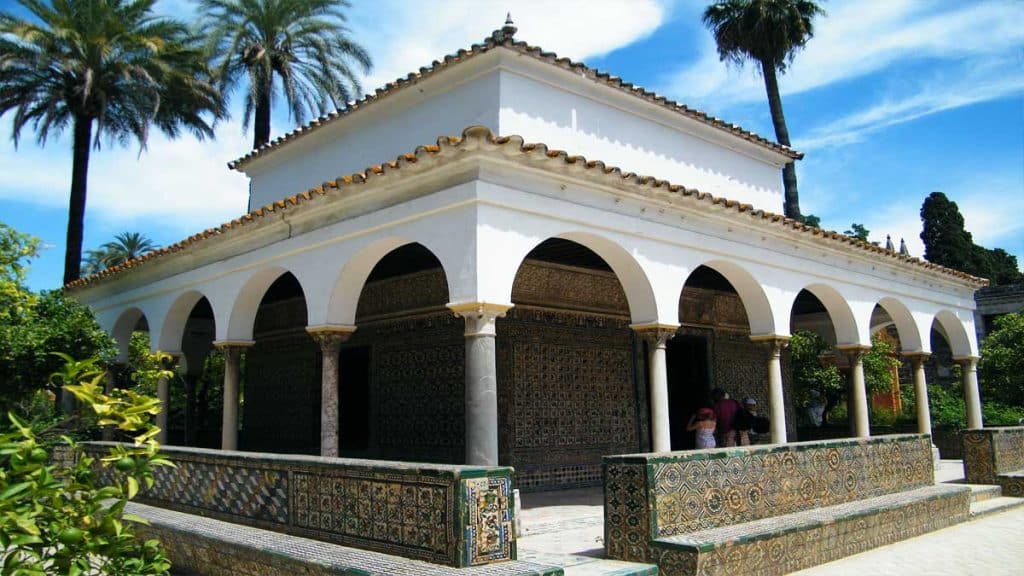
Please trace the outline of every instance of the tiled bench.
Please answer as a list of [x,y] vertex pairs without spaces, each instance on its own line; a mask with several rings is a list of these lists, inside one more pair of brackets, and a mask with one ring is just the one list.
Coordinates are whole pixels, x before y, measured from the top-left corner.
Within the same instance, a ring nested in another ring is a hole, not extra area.
[[657,563],[662,575],[701,575],[784,574],[965,521],[969,512],[969,488],[951,485],[935,485],[930,438],[925,435],[901,435],[861,439],[837,440],[674,453],[626,455],[605,458],[605,544],[609,558]]
[[471,567],[457,568],[317,541],[131,502],[125,510],[147,519],[150,525],[137,528],[141,536],[161,540],[176,572],[206,576],[356,576],[546,576],[561,576],[562,569],[534,562],[512,561]]
[[[459,568],[511,561],[516,559],[511,468],[445,465],[242,452],[173,447],[165,447],[161,450],[176,466],[155,468],[155,485],[141,492],[136,501],[144,504],[364,550]],[[107,452],[109,443],[86,443],[86,450],[98,454]]]
[[1002,486],[1004,496],[1024,497],[1024,427],[1012,427],[988,428],[976,430],[965,430],[961,433],[965,474],[967,482],[974,484],[988,484]]

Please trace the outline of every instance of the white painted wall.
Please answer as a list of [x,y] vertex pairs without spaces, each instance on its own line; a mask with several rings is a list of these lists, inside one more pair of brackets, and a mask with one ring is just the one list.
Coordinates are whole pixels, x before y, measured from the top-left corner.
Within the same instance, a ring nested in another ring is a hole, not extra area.
[[335,179],[394,159],[400,155],[413,152],[418,146],[434,144],[440,136],[459,136],[468,125],[483,125],[498,133],[498,74],[493,72],[476,78],[447,91],[437,93],[433,83],[423,94],[416,85],[403,91],[401,104],[390,100],[400,95],[389,96],[363,110],[292,142],[245,169],[251,180],[250,208],[257,208]]
[[757,208],[781,213],[783,205],[781,171],[779,167],[614,105],[594,98],[594,94],[582,95],[515,71],[503,70],[501,74],[501,97],[500,126],[502,135],[521,134],[527,142],[541,142],[553,148],[562,150],[642,175],[651,176],[715,195],[751,204]]

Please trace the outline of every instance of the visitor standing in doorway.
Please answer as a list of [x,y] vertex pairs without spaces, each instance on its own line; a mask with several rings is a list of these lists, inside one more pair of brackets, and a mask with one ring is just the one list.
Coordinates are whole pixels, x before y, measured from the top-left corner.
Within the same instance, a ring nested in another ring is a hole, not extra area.
[[687,430],[695,432],[695,445],[696,449],[712,448],[716,447],[715,433],[716,425],[715,412],[710,408],[705,407],[699,409],[691,418],[687,426]]
[[737,400],[731,398],[728,392],[720,388],[716,388],[712,393],[712,397],[714,402],[713,409],[717,426],[717,437],[719,446],[730,447],[736,446],[737,439],[734,421],[736,413],[742,408],[740,404]]
[[757,403],[755,399],[751,397],[747,397],[743,401],[741,408],[736,414],[734,421],[734,425],[737,431],[739,445],[744,446],[751,445],[753,438],[756,434],[754,427],[755,422],[757,418]]

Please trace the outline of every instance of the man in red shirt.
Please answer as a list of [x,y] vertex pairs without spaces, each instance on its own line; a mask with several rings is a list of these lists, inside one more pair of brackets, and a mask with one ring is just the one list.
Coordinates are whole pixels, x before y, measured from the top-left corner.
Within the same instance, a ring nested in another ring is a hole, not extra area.
[[729,396],[729,393],[719,387],[712,391],[713,409],[715,413],[717,425],[716,432],[718,446],[733,447],[737,446],[737,434],[734,423],[736,413],[742,408],[739,402]]

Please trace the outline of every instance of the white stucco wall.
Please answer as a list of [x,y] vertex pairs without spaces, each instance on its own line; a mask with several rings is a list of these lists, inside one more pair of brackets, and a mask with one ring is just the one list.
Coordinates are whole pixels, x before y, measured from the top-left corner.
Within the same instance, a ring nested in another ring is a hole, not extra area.
[[493,71],[446,91],[437,92],[436,83],[426,87],[424,92],[418,92],[418,87],[409,87],[401,97],[403,102],[387,101],[399,95],[390,96],[366,109],[288,144],[245,170],[251,179],[251,193],[250,208],[256,208],[319,185],[325,181],[364,170],[368,167],[393,160],[400,155],[412,152],[420,145],[434,144],[439,136],[458,135],[469,125],[483,125],[498,133],[498,75]]
[[500,86],[501,99],[500,128],[503,135],[520,134],[529,142],[542,142],[552,148],[556,148],[632,172],[661,179],[716,195],[751,204],[757,208],[780,213],[784,202],[780,168],[639,114],[593,98],[514,71],[502,70]]

